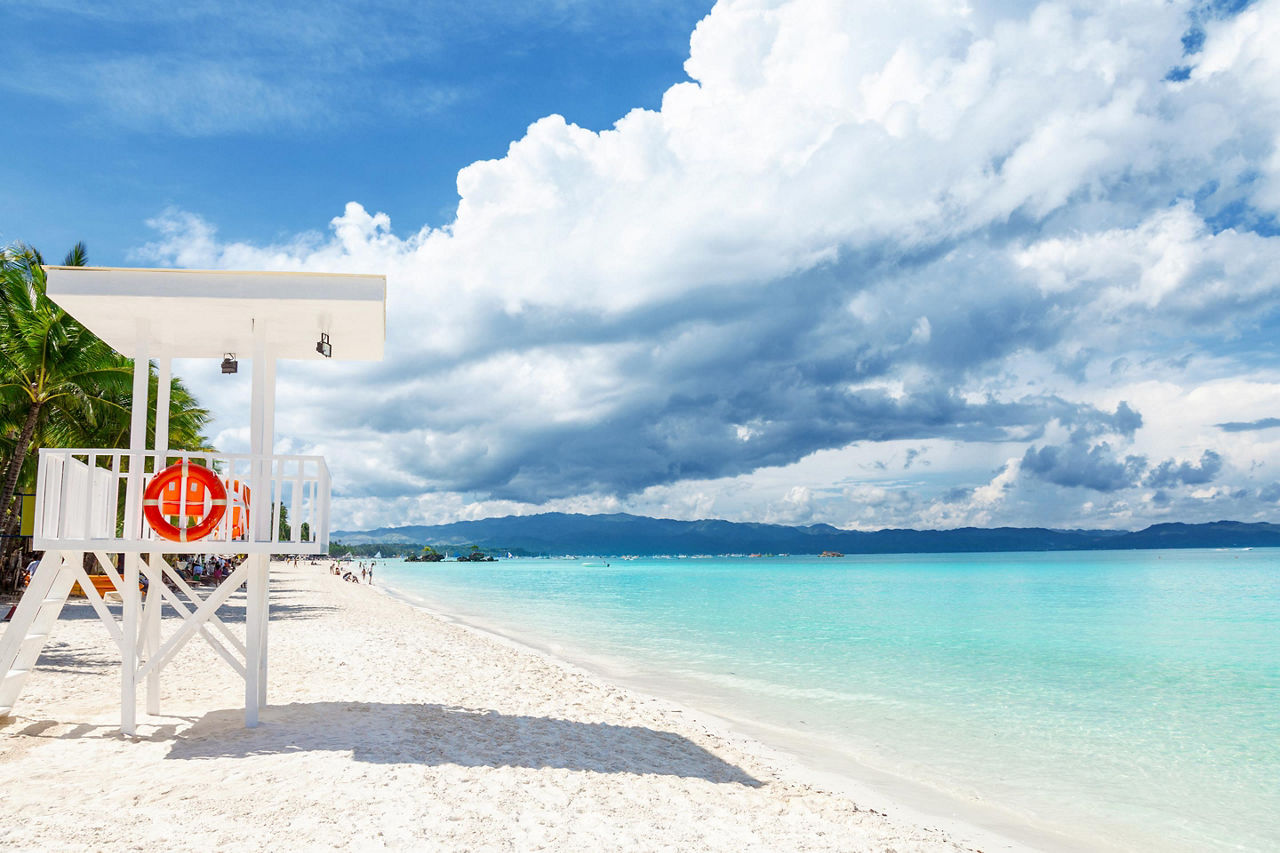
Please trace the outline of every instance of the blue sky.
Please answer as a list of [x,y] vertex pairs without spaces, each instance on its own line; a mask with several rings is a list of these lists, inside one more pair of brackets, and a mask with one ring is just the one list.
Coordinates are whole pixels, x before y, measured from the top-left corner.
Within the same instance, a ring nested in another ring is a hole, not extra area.
[[667,87],[682,78],[690,31],[711,6],[710,0],[646,0],[642,2],[176,2],[18,2],[6,4],[7,66],[0,88],[22,131],[8,135],[0,168],[0,241],[24,240],[53,255],[83,238],[96,264],[130,264],[129,252],[153,236],[145,223],[169,206],[195,211],[219,224],[223,238],[264,242],[324,226],[345,201],[356,200],[413,229],[453,219],[457,170],[477,159],[500,157],[533,120],[557,112],[586,127],[605,128],[633,106],[655,107]]
[[[1184,2],[737,0],[710,3],[564,1],[544,3],[194,3],[158,12],[151,3],[16,3],[13,70],[0,81],[12,113],[25,118],[0,157],[0,239],[30,241],[52,257],[84,238],[94,263],[379,272],[389,276],[388,360],[378,366],[292,365],[282,369],[278,448],[326,454],[334,472],[339,527],[438,521],[555,509],[873,527],[1007,524],[1130,528],[1165,520],[1274,520],[1280,493],[1280,385],[1275,338],[1280,304],[1280,1]],[[215,441],[229,451],[245,445],[244,385],[192,362],[181,372],[217,413]]]

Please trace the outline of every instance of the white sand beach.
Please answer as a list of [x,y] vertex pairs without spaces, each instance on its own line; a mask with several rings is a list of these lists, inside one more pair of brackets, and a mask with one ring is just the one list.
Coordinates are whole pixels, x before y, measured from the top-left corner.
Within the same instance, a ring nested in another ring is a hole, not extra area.
[[[140,715],[139,737],[127,740],[118,733],[120,658],[84,599],[71,601],[12,716],[0,722],[0,847],[17,850],[344,848],[458,850],[829,850],[944,851],[1013,849],[1013,844],[952,827],[945,831],[902,812],[835,793],[755,741],[673,703],[632,692],[537,652],[405,604],[368,587],[345,583],[318,566],[273,566],[270,693],[260,728],[243,729],[243,684],[203,641],[193,640],[166,671],[161,716]],[[228,623],[243,621],[243,599],[234,597],[224,611]]]

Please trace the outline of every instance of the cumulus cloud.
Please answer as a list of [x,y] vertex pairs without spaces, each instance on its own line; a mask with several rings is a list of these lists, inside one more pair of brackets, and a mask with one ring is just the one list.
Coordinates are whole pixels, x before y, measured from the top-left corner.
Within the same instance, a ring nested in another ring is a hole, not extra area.
[[[659,110],[635,110],[599,132],[548,115],[498,158],[474,163],[458,173],[459,206],[451,224],[397,237],[387,217],[352,202],[329,230],[267,247],[226,242],[198,215],[172,210],[155,221],[160,234],[138,257],[185,266],[386,272],[390,286],[388,362],[339,374],[296,366],[281,372],[282,389],[308,387],[280,409],[280,429],[328,453],[351,512],[408,520],[429,512],[415,495],[458,496],[447,506],[666,505],[698,512],[739,511],[863,525],[873,496],[878,519],[1071,523],[1092,512],[1118,524],[1163,511],[1138,493],[1159,433],[1193,429],[1124,402],[1134,382],[1182,382],[1176,363],[1193,346],[1208,380],[1248,373],[1280,310],[1280,238],[1267,228],[1280,128],[1272,54],[1257,37],[1280,21],[1280,0],[1254,4],[1244,17],[1217,19],[1186,3],[900,3],[872,6],[828,0],[758,3],[723,1],[692,33],[686,81],[668,89]],[[932,479],[834,488],[849,471],[830,469],[748,505],[739,503],[745,477],[803,468],[816,454],[899,440],[931,448]],[[1163,463],[1151,475],[1172,488],[1219,477],[1225,448],[1192,463]],[[1089,489],[1113,502],[1083,506],[1044,497],[1038,488]],[[932,447],[980,447],[986,459],[948,468]],[[1199,50],[1187,54],[1184,37],[1195,31]]]
[[1147,485],[1159,488],[1168,488],[1180,485],[1199,485],[1211,482],[1222,471],[1223,461],[1221,455],[1212,450],[1205,450],[1197,464],[1187,461],[1166,460],[1149,472],[1145,481]]
[[1022,470],[1033,476],[1063,487],[1082,487],[1102,492],[1111,492],[1132,487],[1140,482],[1149,487],[1166,490],[1180,486],[1203,485],[1213,481],[1223,469],[1223,456],[1213,450],[1204,450],[1198,462],[1168,459],[1150,468],[1145,456],[1129,455],[1121,458],[1106,441],[1092,443],[1081,433],[1076,433],[1068,444],[1059,446],[1029,447],[1021,462]]
[[1039,240],[1017,255],[1018,264],[1032,274],[1038,287],[1045,293],[1068,293],[1076,300],[1086,296],[1103,321],[1088,337],[1115,346],[1109,335],[1171,336],[1184,329],[1197,333],[1238,333],[1266,316],[1251,318],[1251,312],[1273,310],[1280,284],[1280,246],[1273,237],[1230,229],[1215,232],[1185,198],[1134,226],[1081,236]]
[[1085,442],[1073,442],[1063,446],[1030,447],[1021,460],[1022,470],[1053,484],[1068,487],[1082,487],[1104,492],[1109,492],[1131,487],[1147,463],[1143,457],[1131,456],[1119,459],[1106,441],[1091,445]]
[[[984,508],[988,508],[1004,500],[1016,481],[1025,462],[1014,458],[1003,465],[992,480],[988,483],[973,490],[971,496],[974,502]],[[944,497],[944,501],[958,500],[963,498],[965,492],[952,489]]]

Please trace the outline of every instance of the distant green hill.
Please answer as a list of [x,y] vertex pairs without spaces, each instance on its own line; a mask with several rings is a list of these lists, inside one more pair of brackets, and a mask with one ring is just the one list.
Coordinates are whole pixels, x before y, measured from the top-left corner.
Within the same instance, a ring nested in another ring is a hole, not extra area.
[[844,530],[827,525],[791,526],[711,520],[680,521],[623,514],[593,515],[542,513],[427,526],[423,525],[358,531],[335,531],[332,539],[350,545],[375,543],[427,545],[445,548],[475,544],[488,551],[518,551],[537,554],[648,555],[681,554],[818,554],[826,550],[853,554],[980,552],[1222,547],[1280,547],[1280,524],[1223,521],[1201,524],[1161,523],[1136,532],[1105,530],[1058,530],[1043,528],[962,528],[950,530],[889,529],[870,532]]

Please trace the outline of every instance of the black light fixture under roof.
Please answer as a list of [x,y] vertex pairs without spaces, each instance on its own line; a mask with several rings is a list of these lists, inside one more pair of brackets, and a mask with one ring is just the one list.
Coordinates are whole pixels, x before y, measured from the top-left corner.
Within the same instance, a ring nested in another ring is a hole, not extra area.
[[316,351],[323,356],[327,358],[332,358],[332,347],[327,333],[321,333],[319,342],[316,345]]
[[238,371],[238,363],[234,353],[226,353],[221,363],[221,372],[224,374],[236,374]]

